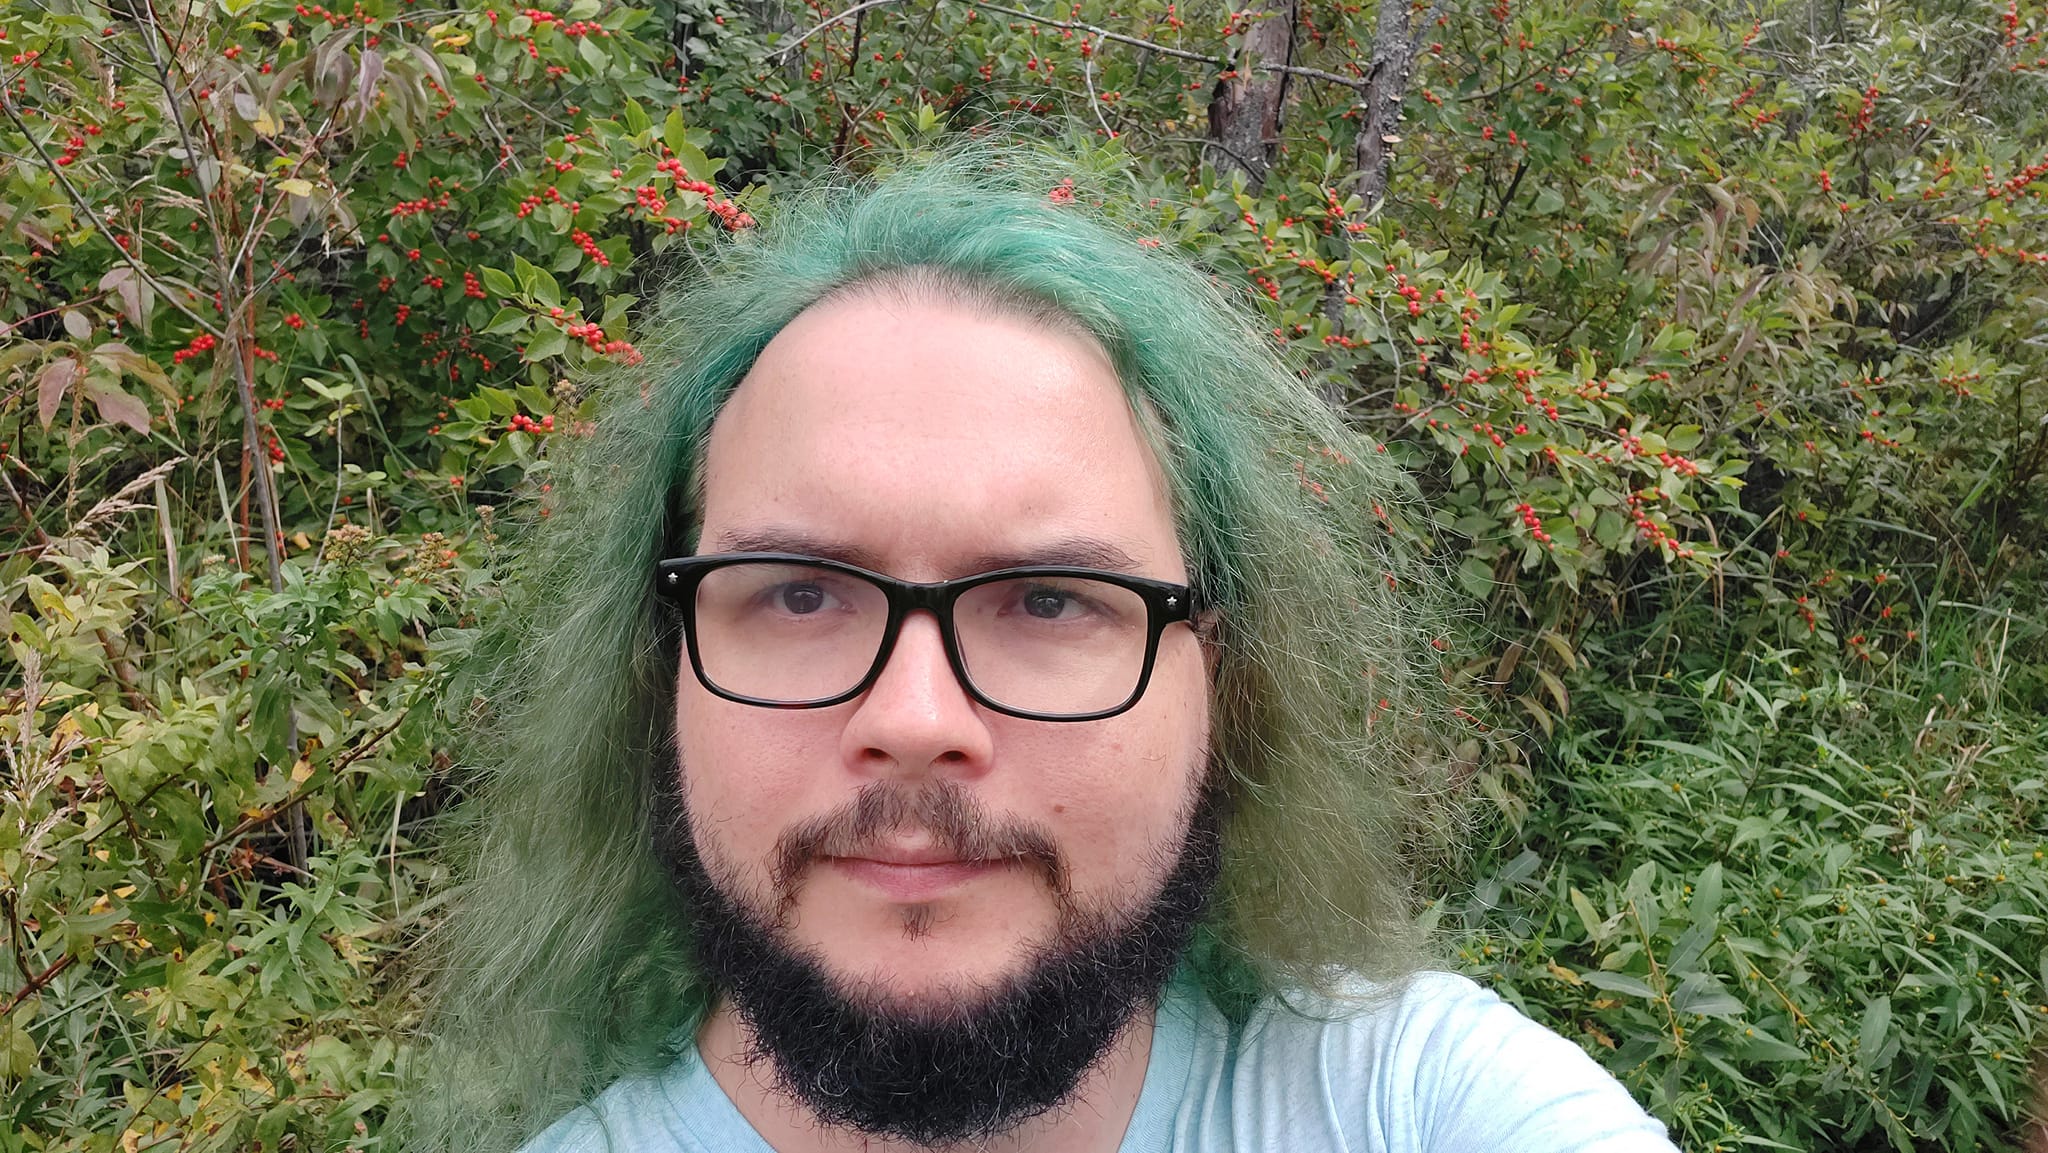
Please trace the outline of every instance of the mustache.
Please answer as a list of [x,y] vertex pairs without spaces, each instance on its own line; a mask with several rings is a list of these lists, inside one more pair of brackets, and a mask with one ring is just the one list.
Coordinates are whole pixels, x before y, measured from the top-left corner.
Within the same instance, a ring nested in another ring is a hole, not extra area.
[[1021,862],[1042,874],[1057,896],[1069,893],[1066,864],[1048,830],[1032,821],[996,820],[964,786],[943,778],[912,785],[883,780],[864,786],[846,806],[794,825],[779,838],[774,855],[773,884],[786,905],[809,866],[822,858],[859,856],[875,849],[887,834],[922,829],[958,860],[972,863]]

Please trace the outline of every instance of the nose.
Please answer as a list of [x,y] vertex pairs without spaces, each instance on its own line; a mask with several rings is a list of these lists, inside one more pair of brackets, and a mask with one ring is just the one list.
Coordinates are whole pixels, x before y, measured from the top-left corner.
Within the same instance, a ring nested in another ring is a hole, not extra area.
[[842,752],[848,766],[864,776],[908,778],[939,772],[958,778],[976,776],[988,770],[992,756],[992,740],[983,710],[969,696],[948,660],[939,623],[931,613],[917,610],[905,619],[878,680],[857,700],[842,735]]

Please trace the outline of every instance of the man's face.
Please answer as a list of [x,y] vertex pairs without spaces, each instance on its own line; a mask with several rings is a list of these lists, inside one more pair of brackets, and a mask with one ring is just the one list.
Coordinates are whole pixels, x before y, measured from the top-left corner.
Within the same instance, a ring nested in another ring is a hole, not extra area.
[[[896,1012],[943,1017],[1017,976],[1079,929],[1138,918],[1157,894],[1182,849],[1208,737],[1207,676],[1200,640],[1184,625],[1166,629],[1148,689],[1132,710],[1108,719],[1064,724],[1009,717],[978,705],[958,683],[930,614],[909,616],[885,668],[867,693],[836,707],[779,711],[727,701],[703,690],[685,659],[677,677],[676,724],[690,832],[709,876],[735,904],[776,929],[780,943],[809,957],[842,989]],[[1108,360],[1091,340],[1019,319],[977,316],[953,306],[854,296],[806,311],[774,338],[713,425],[705,457],[700,552],[783,551],[840,559],[908,581],[936,581],[1014,565],[1073,563],[1086,553],[1128,556],[1130,574],[1186,583],[1165,482]],[[1049,849],[1039,856],[970,864],[948,859],[963,806],[985,833]],[[821,825],[862,830],[844,855],[790,855],[790,846]]]

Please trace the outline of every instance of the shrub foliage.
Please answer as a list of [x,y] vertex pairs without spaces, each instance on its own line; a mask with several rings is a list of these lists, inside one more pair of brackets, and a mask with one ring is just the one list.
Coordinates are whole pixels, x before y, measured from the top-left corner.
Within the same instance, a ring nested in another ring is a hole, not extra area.
[[549,475],[595,414],[581,384],[601,365],[637,362],[636,326],[659,278],[691,276],[695,246],[773,212],[775,188],[997,130],[1056,138],[1116,187],[1127,224],[1235,282],[1304,377],[1408,466],[1426,499],[1378,516],[1441,557],[1473,605],[1471,635],[1444,639],[1465,684],[1479,837],[1426,910],[1452,957],[1613,1068],[1690,1148],[2009,1149],[2022,1137],[2029,1061],[2048,1015],[2043,777],[2048,775],[2048,98],[2048,8],[2015,0],[1879,0],[1866,6],[1533,0],[1018,6],[939,0],[848,6],[684,0],[515,8],[476,1],[46,3],[0,9],[0,595],[11,658],[1,673],[1,1093],[6,1149],[371,1148],[416,1047],[417,987],[405,953],[452,895],[430,831],[466,787],[451,765],[475,703],[462,664],[520,524],[549,513]]

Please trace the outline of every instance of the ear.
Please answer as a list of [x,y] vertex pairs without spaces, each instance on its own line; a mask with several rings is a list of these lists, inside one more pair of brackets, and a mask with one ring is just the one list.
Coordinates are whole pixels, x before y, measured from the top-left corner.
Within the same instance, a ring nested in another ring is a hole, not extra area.
[[1223,652],[1222,630],[1223,621],[1219,610],[1213,607],[1201,609],[1190,618],[1190,622],[1200,645],[1208,678],[1213,684]]

